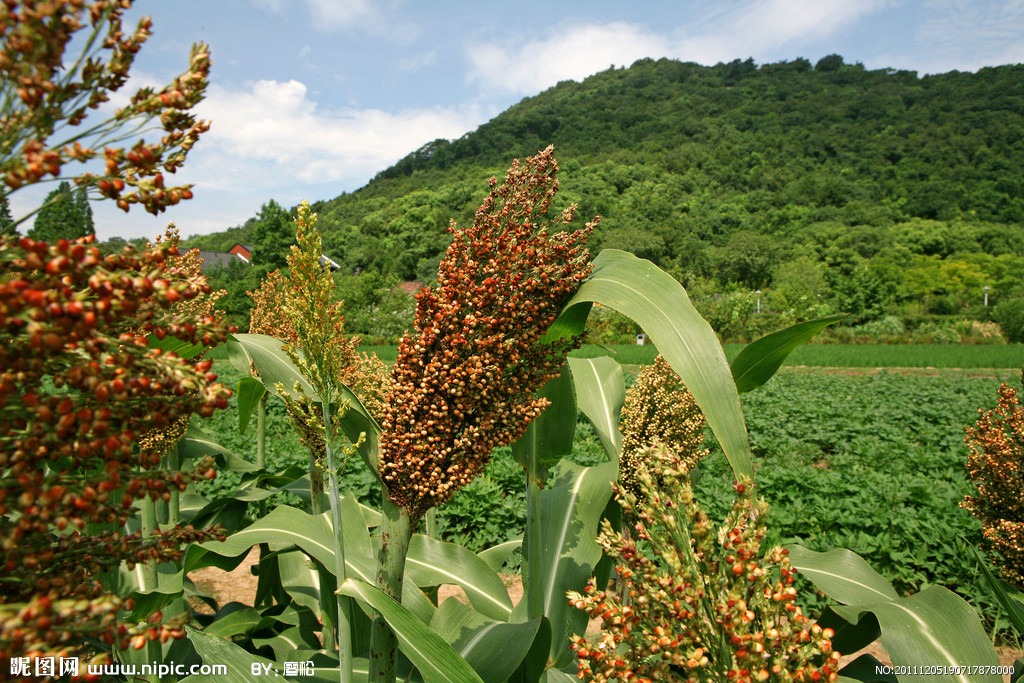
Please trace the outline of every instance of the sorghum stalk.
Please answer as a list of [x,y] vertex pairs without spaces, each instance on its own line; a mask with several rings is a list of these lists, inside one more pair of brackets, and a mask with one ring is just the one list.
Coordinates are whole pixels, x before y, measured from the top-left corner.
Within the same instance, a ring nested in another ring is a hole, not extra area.
[[[408,543],[413,530],[429,510],[444,503],[486,468],[494,448],[517,440],[548,403],[534,394],[561,369],[566,353],[580,344],[580,338],[541,341],[566,301],[590,273],[589,255],[584,245],[594,223],[573,232],[562,228],[573,219],[573,206],[554,221],[544,219],[557,188],[557,166],[550,147],[521,165],[515,160],[500,188],[492,177],[490,193],[476,213],[472,227],[462,229],[451,223],[453,240],[440,264],[437,287],[419,291],[414,333],[404,335],[392,373],[392,390],[382,416],[380,471],[386,495],[377,586],[397,600],[400,596]],[[371,637],[370,683],[394,683],[396,664],[395,638],[381,616],[375,615]]]
[[[324,428],[325,444],[328,473],[328,493],[335,540],[335,574],[339,586],[347,579],[343,533],[343,525],[340,510],[340,499],[338,479],[339,462],[337,464],[331,438],[332,432],[332,424],[328,401],[321,403]],[[353,672],[350,617],[351,600],[348,596],[336,595],[337,615],[335,627],[339,658],[339,673],[341,683],[351,683]]]
[[[338,474],[341,463],[336,460],[339,450],[335,446],[337,423],[345,409],[341,401],[341,381],[354,355],[354,346],[342,337],[343,327],[342,304],[334,300],[334,281],[320,263],[322,252],[321,236],[315,227],[316,215],[311,212],[308,203],[302,202],[296,221],[296,246],[292,246],[288,261],[291,271],[285,297],[288,334],[291,341],[283,349],[308,380],[315,393],[314,397],[284,395],[285,403],[310,452],[310,470],[314,514],[321,514],[324,493],[322,468],[327,470],[327,495],[334,533],[334,571],[340,585],[346,578],[343,521],[341,514]],[[341,683],[349,683],[353,677],[349,597],[337,596],[334,630],[339,656],[339,675]],[[326,642],[328,627],[328,599],[325,595],[322,605]],[[331,415],[331,405],[341,406],[337,415]]]

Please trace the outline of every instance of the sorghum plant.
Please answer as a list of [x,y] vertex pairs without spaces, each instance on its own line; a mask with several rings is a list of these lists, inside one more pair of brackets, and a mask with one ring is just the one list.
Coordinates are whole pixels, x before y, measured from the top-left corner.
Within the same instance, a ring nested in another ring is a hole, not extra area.
[[179,625],[145,624],[133,629],[116,622],[115,614],[125,605],[119,598],[105,595],[97,577],[121,564],[173,560],[183,543],[214,538],[217,532],[175,528],[146,535],[121,531],[137,500],[168,498],[195,478],[214,475],[208,463],[189,473],[161,470],[162,440],[140,442],[139,436],[171,428],[193,412],[206,416],[227,405],[230,392],[215,380],[209,361],[194,363],[150,347],[147,337],[176,337],[194,344],[213,345],[226,339],[227,329],[211,317],[197,319],[175,312],[172,305],[208,293],[206,281],[170,265],[177,248],[167,243],[137,254],[130,250],[105,258],[89,241],[46,243],[0,237],[0,423],[0,552],[4,558],[0,578],[0,659],[16,656],[66,655],[81,646],[84,637],[99,638],[119,647],[143,647],[148,640],[183,635]]
[[1020,405],[1017,390],[1004,384],[1000,387],[997,407],[988,411],[982,410],[975,427],[967,429],[966,441],[970,450],[967,463],[968,474],[977,487],[977,495],[967,495],[962,505],[982,522],[983,547],[993,555],[999,565],[1002,579],[1024,591],[1024,410]]
[[[580,344],[580,338],[545,340],[544,336],[565,303],[591,271],[585,242],[595,223],[570,232],[565,226],[573,220],[573,206],[552,222],[544,218],[557,190],[557,165],[550,147],[524,163],[514,162],[501,186],[491,179],[491,190],[468,229],[450,225],[453,240],[440,264],[437,287],[419,291],[413,333],[403,336],[392,372],[392,391],[383,415],[379,472],[387,491],[377,585],[398,600],[411,531],[431,507],[444,504],[487,466],[494,448],[517,440],[546,404],[533,395],[560,370],[567,352]],[[386,624],[377,616],[371,638],[371,681],[393,681],[395,668],[395,640]]]
[[[193,46],[188,70],[158,92],[145,87],[132,94],[128,104],[106,120],[85,125],[88,115],[124,86],[136,55],[150,34],[151,21],[144,17],[133,32],[124,32],[121,19],[133,0],[59,0],[51,2],[8,0],[0,17],[0,170],[4,183],[0,193],[5,196],[21,187],[44,180],[61,179],[65,163],[104,159],[104,173],[83,173],[74,179],[79,186],[94,187],[125,211],[137,203],[153,214],[192,196],[191,185],[165,186],[164,172],[173,173],[184,164],[187,153],[210,125],[187,112],[203,98],[210,66],[208,48],[204,45]],[[69,60],[67,52],[74,39],[84,46],[81,53]],[[148,142],[141,136],[151,129],[161,129],[161,138]],[[138,136],[130,148],[119,146]],[[88,33],[84,38],[75,35],[84,30]]]
[[619,461],[619,483],[634,496],[642,496],[638,473],[649,468],[646,459],[652,446],[661,445],[673,451],[690,470],[707,454],[707,450],[701,449],[705,419],[694,398],[677,374],[660,354],[652,364],[644,367],[626,394],[620,417],[620,429],[622,433],[622,451]]
[[631,538],[615,531],[606,520],[598,540],[607,555],[614,557],[621,590],[617,595],[599,589],[592,578],[583,594],[569,592],[570,603],[602,621],[601,635],[590,639],[574,636],[572,647],[578,656],[579,678],[588,681],[636,680],[736,681],[831,681],[837,678],[839,654],[831,650],[831,629],[822,629],[795,604],[794,572],[784,549],[776,548],[763,552],[765,503],[755,497],[750,481],[736,484],[737,498],[722,528],[717,532],[695,499],[689,484],[689,463],[662,447],[645,454],[651,469],[637,471],[637,483],[645,495],[639,498],[617,484],[616,498],[636,522]]

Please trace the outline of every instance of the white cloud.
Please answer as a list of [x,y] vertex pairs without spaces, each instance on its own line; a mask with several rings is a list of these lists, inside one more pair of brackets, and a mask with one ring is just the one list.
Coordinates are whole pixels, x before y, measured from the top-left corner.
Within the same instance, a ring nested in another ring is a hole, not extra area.
[[456,138],[480,123],[480,112],[470,109],[437,108],[402,111],[395,113],[374,109],[349,109],[338,111],[321,111],[309,96],[306,85],[293,79],[286,82],[262,80],[241,91],[211,85],[207,98],[198,108],[201,116],[212,121],[212,129],[196,149],[196,163],[191,167],[207,188],[232,189],[265,185],[271,187],[285,183],[365,180],[426,142],[439,138]]
[[720,5],[676,31],[655,32],[633,23],[619,22],[573,26],[544,39],[511,46],[478,43],[469,47],[468,56],[472,65],[468,79],[492,89],[531,95],[564,79],[581,79],[613,65],[628,66],[638,59],[667,57],[708,64],[771,53],[794,43],[818,41],[836,33],[886,6],[886,0],[767,0],[744,0]]
[[472,64],[469,80],[479,82],[487,88],[533,94],[562,80],[583,78],[613,65],[627,65],[643,57],[663,55],[669,51],[670,45],[664,38],[647,32],[632,24],[617,22],[605,25],[588,25],[575,27],[544,40],[527,43],[512,49],[491,45],[477,44],[469,48],[469,57]]

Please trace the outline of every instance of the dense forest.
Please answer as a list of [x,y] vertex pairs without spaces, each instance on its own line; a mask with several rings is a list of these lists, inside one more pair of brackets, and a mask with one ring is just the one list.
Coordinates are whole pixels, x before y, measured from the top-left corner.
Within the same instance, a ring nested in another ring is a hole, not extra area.
[[[660,265],[682,281],[717,328],[728,336],[745,336],[754,306],[763,306],[765,325],[835,312],[849,312],[848,326],[884,321],[895,335],[921,324],[934,326],[936,315],[984,319],[983,287],[995,305],[1024,295],[1024,64],[922,77],[911,71],[869,70],[833,54],[814,64],[804,59],[759,66],[749,59],[709,67],[669,60],[642,60],[625,69],[613,68],[579,82],[566,81],[523,101],[459,140],[430,142],[381,173],[359,191],[315,203],[328,255],[342,265],[338,278],[357,331],[368,332],[382,320],[355,311],[353,306],[391,316],[409,308],[392,290],[402,280],[430,281],[446,244],[448,219],[467,222],[485,193],[487,177],[501,173],[510,161],[553,144],[562,169],[560,203],[577,202],[580,216],[603,215],[592,248],[625,248]],[[251,282],[272,263],[280,263],[290,240],[286,210],[270,201],[256,218],[226,232],[191,238],[188,245],[224,251],[237,242],[257,245],[252,273],[235,273],[224,282]]]

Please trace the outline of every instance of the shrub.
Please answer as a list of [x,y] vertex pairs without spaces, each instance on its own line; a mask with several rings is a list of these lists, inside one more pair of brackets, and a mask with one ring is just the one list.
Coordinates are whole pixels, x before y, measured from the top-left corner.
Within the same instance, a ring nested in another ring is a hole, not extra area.
[[994,307],[992,314],[993,320],[998,323],[1004,336],[1009,342],[1018,343],[1024,342],[1024,298],[1005,301]]
[[898,338],[906,333],[906,328],[902,320],[898,317],[891,315],[887,315],[876,320],[866,323],[854,329],[859,333],[868,336],[875,340],[880,340],[885,337],[892,338]]

